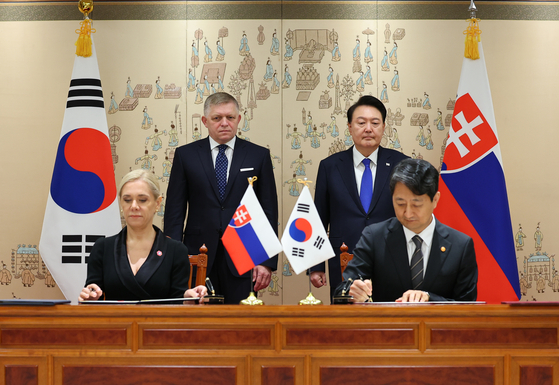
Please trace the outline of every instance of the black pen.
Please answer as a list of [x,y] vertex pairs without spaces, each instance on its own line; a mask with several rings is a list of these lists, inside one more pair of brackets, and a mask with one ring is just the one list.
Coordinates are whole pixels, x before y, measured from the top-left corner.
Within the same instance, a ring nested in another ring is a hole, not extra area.
[[343,286],[342,287],[342,296],[345,296],[348,291],[349,291],[352,284],[353,280],[352,278],[348,278],[345,282]]
[[207,276],[205,280],[206,286],[208,290],[211,294],[213,296],[215,296],[215,291],[210,279]]

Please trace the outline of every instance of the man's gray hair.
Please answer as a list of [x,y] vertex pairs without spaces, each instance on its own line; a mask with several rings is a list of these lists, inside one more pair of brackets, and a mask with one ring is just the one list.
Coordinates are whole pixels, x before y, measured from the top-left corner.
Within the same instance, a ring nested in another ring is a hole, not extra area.
[[217,92],[207,97],[204,104],[204,116],[208,117],[211,106],[224,104],[229,103],[234,103],[237,111],[237,116],[240,110],[239,105],[236,99],[231,95],[225,92]]

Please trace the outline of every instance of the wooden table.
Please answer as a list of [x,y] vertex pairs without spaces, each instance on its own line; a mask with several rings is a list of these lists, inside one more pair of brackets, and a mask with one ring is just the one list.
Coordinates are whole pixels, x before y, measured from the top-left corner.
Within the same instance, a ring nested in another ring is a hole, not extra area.
[[358,384],[465,384],[546,385],[559,384],[559,306],[461,305],[349,305],[324,306],[122,305],[59,305],[30,307],[16,306],[0,307],[0,385],[67,385],[100,384],[106,385],[171,384],[321,384],[325,385]]

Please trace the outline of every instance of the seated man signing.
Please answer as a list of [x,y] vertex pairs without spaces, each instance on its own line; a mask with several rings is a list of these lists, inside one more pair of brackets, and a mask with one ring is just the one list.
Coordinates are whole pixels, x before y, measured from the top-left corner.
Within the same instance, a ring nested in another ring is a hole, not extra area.
[[[366,227],[353,252],[354,258],[348,265],[343,275],[345,280],[353,279],[349,294],[353,296],[353,302],[364,302],[371,296],[374,302],[475,301],[477,297],[477,266],[473,240],[468,236],[437,221],[433,214],[440,197],[438,189],[439,173],[429,162],[418,159],[407,159],[400,162],[393,170],[390,181],[390,188],[396,217]],[[337,287],[337,294],[341,293],[344,282]]]

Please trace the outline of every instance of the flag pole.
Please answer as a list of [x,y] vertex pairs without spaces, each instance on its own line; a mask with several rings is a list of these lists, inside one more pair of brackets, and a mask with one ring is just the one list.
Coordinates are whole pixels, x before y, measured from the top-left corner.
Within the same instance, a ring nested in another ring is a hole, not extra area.
[[[264,303],[262,300],[258,299],[254,292],[254,287],[253,268],[252,270],[251,268],[250,273],[251,288],[249,296],[245,299],[240,301],[241,306],[242,305],[263,305]],[[252,186],[257,179],[256,175],[255,177],[251,177],[247,178],[250,185]]]
[[[322,301],[314,297],[312,293],[311,276],[311,272],[309,268],[307,271],[309,279],[309,293],[307,297],[306,298],[299,301],[299,305],[323,305]],[[312,181],[308,181],[307,178],[303,178],[305,179],[298,179],[297,182],[302,184],[306,187],[308,187],[308,183],[312,183]]]

